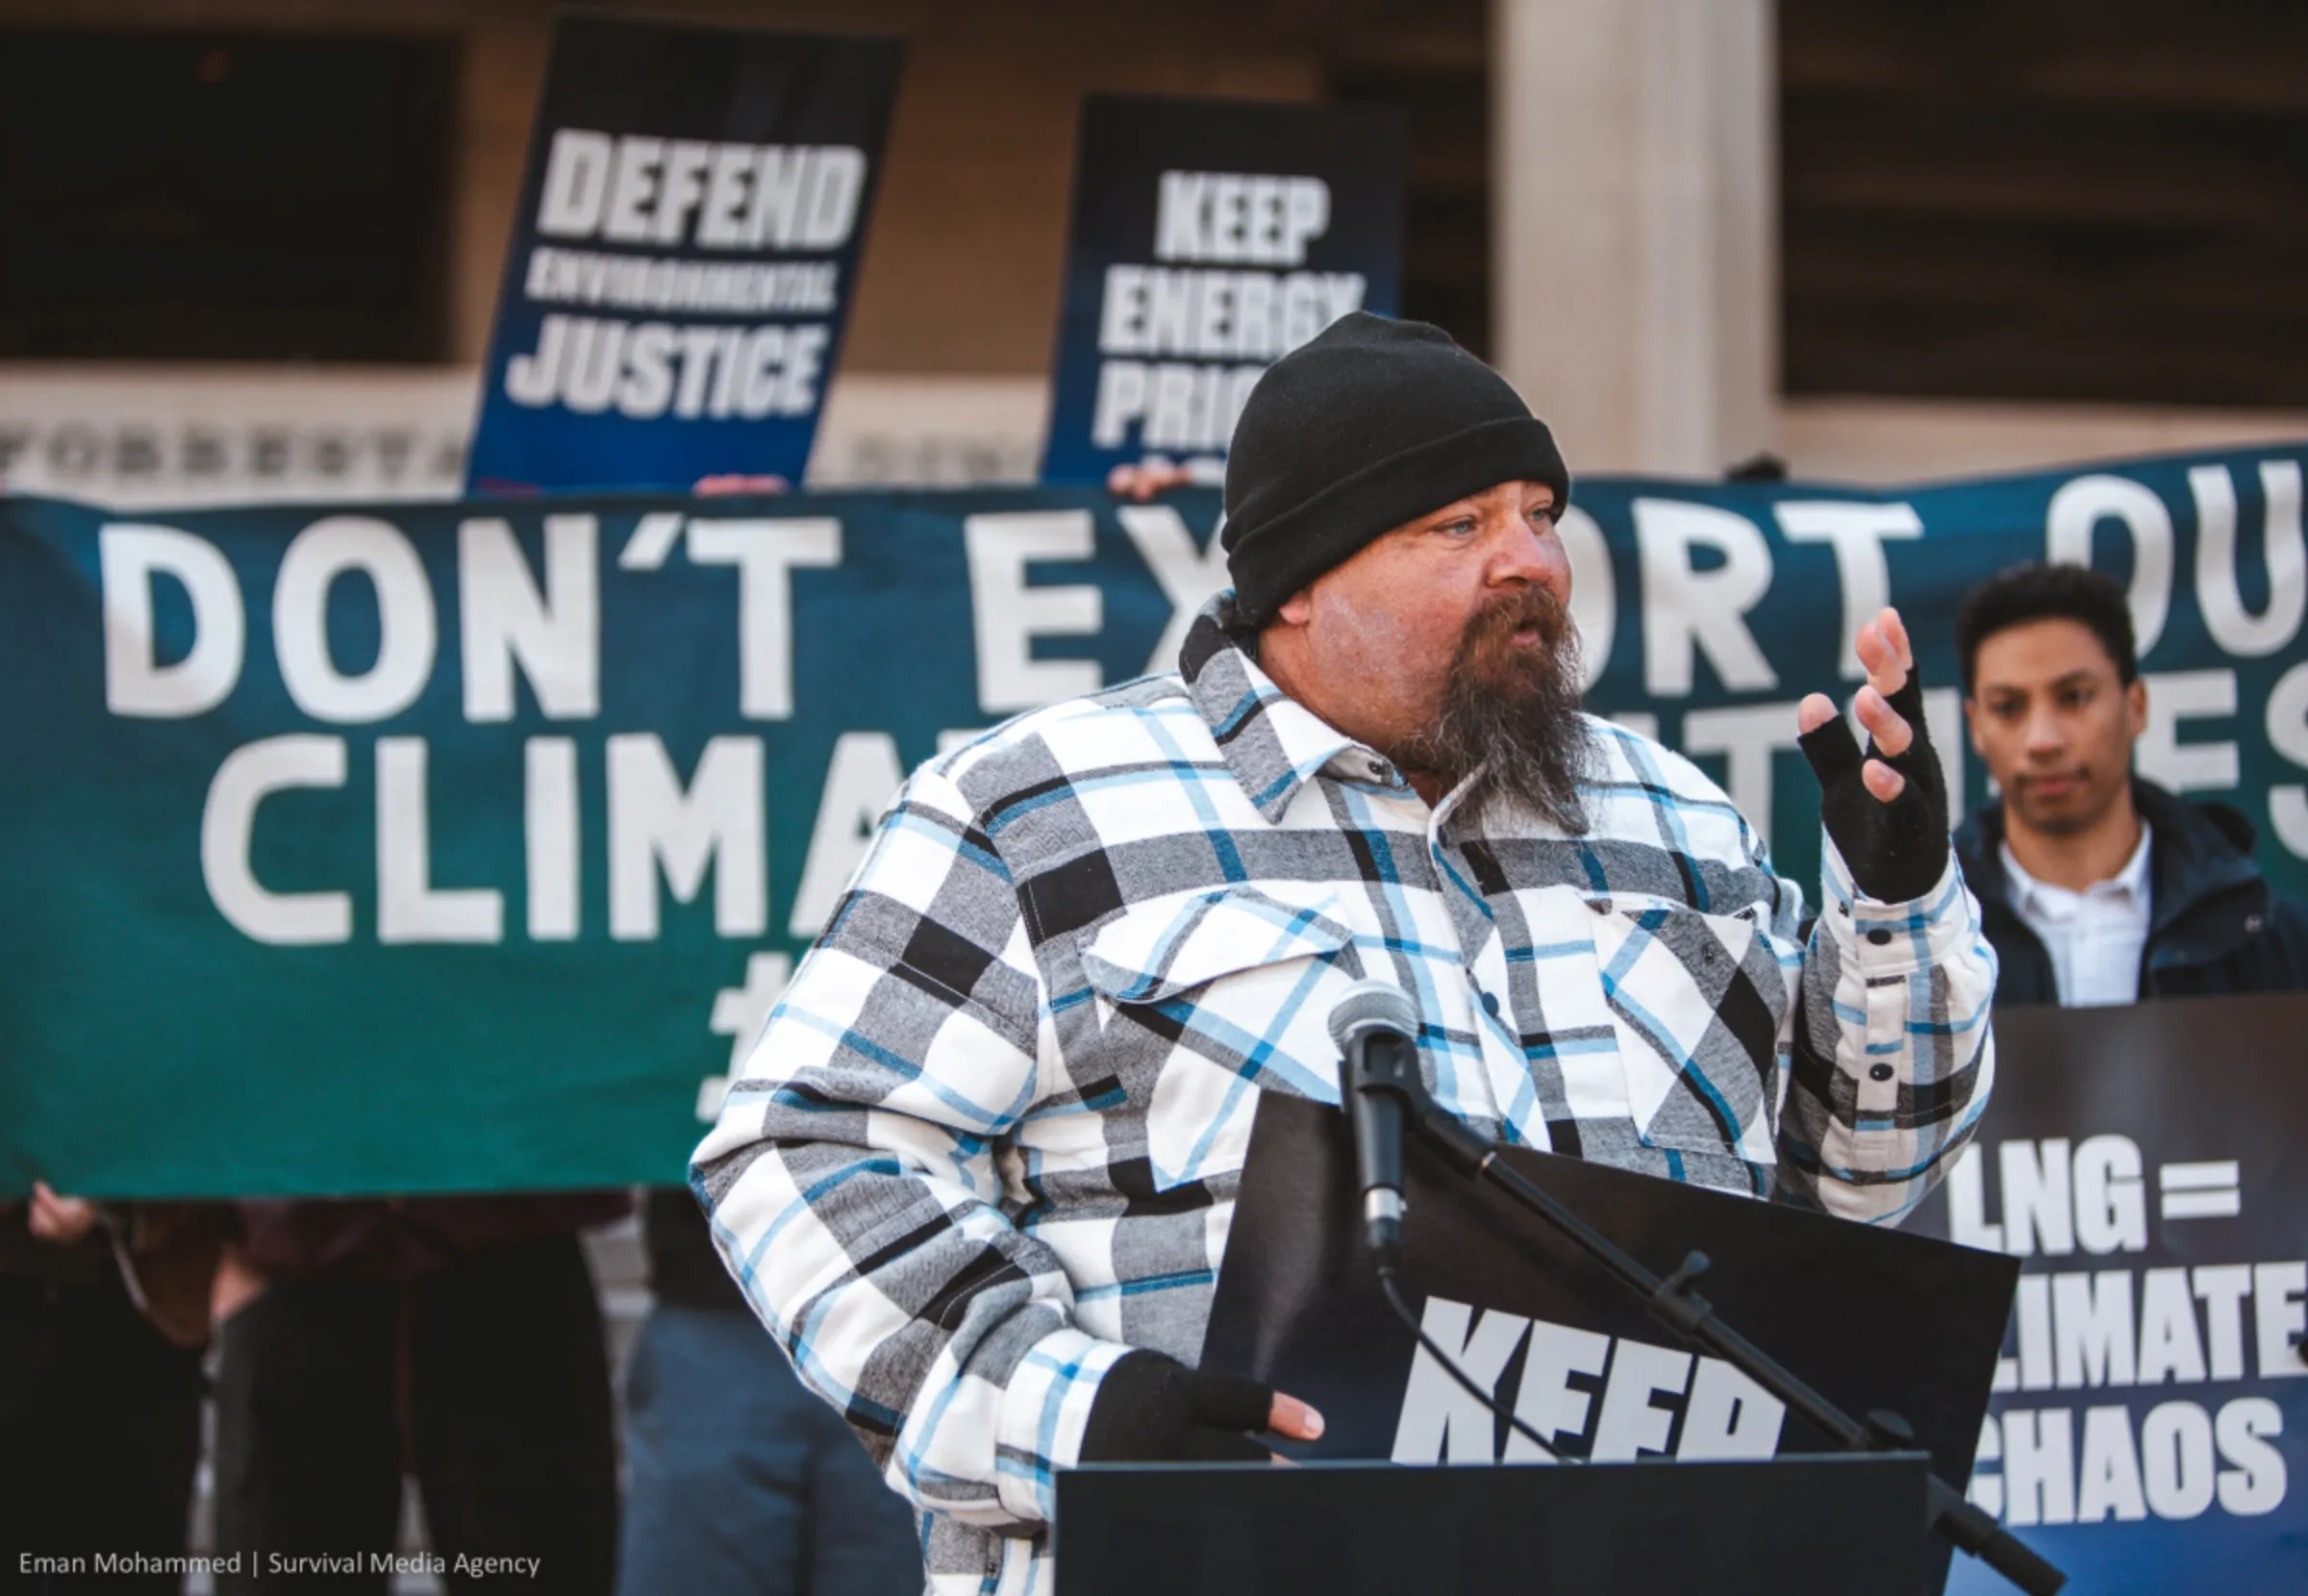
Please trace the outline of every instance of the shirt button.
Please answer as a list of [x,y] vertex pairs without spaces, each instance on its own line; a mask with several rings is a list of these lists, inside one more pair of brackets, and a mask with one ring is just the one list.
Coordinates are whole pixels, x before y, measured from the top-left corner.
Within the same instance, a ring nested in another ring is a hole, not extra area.
[[1893,938],[1893,935],[1889,929],[1877,928],[1868,932],[1867,936],[1870,943],[1879,946],[1889,945]]
[[1877,1062],[1870,1067],[1869,1074],[1872,1080],[1879,1083],[1892,1080],[1895,1072],[1893,1066],[1886,1062]]
[[1500,1010],[1499,1001],[1493,993],[1486,991],[1481,994],[1481,1004],[1487,1013],[1493,1018],[1498,1017]]

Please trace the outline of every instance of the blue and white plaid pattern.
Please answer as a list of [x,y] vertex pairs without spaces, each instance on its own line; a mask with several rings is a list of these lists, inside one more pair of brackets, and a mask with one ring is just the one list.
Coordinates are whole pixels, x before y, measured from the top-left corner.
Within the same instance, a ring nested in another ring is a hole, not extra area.
[[732,1271],[809,1383],[843,1410],[895,1486],[918,1505],[932,1590],[1045,1591],[1053,1472],[1074,1459],[1100,1375],[1130,1346],[1197,1360],[1260,1091],[1339,1100],[1327,1012],[1348,985],[1369,976],[1397,982],[1418,1005],[1426,1071],[1441,1102],[1505,1138],[1665,1177],[1882,1221],[1911,1208],[1970,1133],[1991,1088],[1993,958],[1954,866],[1926,900],[1887,906],[1859,897],[1830,848],[1827,909],[1804,943],[1801,891],[1772,874],[1755,834],[1719,790],[1683,758],[1618,727],[1591,719],[1590,831],[1569,836],[1525,812],[1426,805],[1389,764],[1283,694],[1223,628],[1221,600],[1195,623],[1182,670],[1032,712],[927,765],[906,785],[828,931],[792,978],[691,1169]]

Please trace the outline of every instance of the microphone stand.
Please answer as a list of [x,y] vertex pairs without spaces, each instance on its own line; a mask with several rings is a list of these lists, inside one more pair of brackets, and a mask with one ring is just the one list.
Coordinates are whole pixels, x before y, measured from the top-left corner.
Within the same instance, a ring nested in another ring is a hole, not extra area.
[[[1899,1414],[1878,1410],[1858,1421],[1729,1326],[1692,1285],[1710,1265],[1706,1254],[1694,1250],[1666,1278],[1655,1273],[1499,1157],[1499,1145],[1432,1100],[1417,1070],[1416,1047],[1373,1045],[1361,1090],[1388,1092],[1404,1100],[1412,1129],[1466,1179],[1489,1181],[1585,1253],[1643,1303],[1650,1314],[1685,1341],[1715,1354],[1850,1451],[1891,1452],[1915,1449],[1915,1432]],[[2030,1596],[2053,1596],[2066,1583],[2065,1573],[2039,1557],[1938,1475],[1926,1471],[1928,1525],[1962,1550],[1984,1560]]]

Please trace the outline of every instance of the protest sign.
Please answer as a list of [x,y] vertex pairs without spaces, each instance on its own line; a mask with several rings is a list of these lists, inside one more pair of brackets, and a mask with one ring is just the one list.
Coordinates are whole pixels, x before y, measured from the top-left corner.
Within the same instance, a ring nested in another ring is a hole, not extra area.
[[1113,465],[1155,458],[1183,461],[1214,483],[1244,399],[1266,366],[1353,310],[1394,314],[1399,289],[1405,137],[1399,112],[1380,108],[1091,96],[1082,109],[1073,206],[1042,481],[1102,483]]
[[578,14],[559,17],[504,273],[466,481],[478,491],[653,486],[685,489],[706,476],[737,472],[800,482],[837,356],[875,188],[901,51],[897,41],[692,26]]
[[[1886,1409],[1906,1418],[1942,1477],[1961,1484],[1971,1462],[2016,1268],[1999,1256],[1518,1147],[1500,1157],[1662,1277],[1698,1249],[1711,1264],[1695,1287],[1729,1324],[1852,1414]],[[1838,1449],[1835,1442],[1723,1359],[1691,1352],[1598,1263],[1489,1184],[1467,1180],[1416,1141],[1406,1158],[1402,1279],[1427,1336],[1560,1455],[1602,1460],[1757,1459]],[[1268,1091],[1261,1097],[1204,1348],[1204,1365],[1253,1376],[1314,1404],[1327,1421],[1319,1441],[1280,1444],[1292,1456],[1426,1463],[1542,1459],[1545,1454],[1451,1378],[1385,1302],[1364,1246],[1351,1137],[1340,1108]]]
[[[55,500],[0,499],[0,1182],[124,1196],[570,1186],[676,1179],[724,1074],[834,904],[902,774],[950,740],[1029,707],[1172,666],[1189,617],[1225,580],[1209,490],[1132,506],[1089,487],[718,499],[604,497],[113,513]],[[2308,661],[2301,659],[2300,448],[2135,461],[2049,474],[1890,490],[1592,478],[1563,518],[1592,706],[1654,731],[1722,779],[1790,876],[1817,894],[1819,795],[1794,742],[1794,701],[1816,687],[1849,696],[1848,636],[1887,596],[1909,615],[1941,752],[1974,801],[1986,782],[1961,733],[1950,626],[1963,592],[2014,559],[2092,559],[2130,588],[2151,707],[2141,769],[2186,793],[2236,803],[2260,831],[2259,857],[2279,891],[2308,888]]]
[[[1970,1485],[1971,1498],[2071,1576],[2075,1589],[2125,1596],[2216,1587],[2226,1596],[2277,1596],[2299,1589],[2307,1534],[2308,1368],[2300,1344],[2308,1309],[2308,995],[2174,1000],[2122,1009],[2007,1008],[1996,1016],[2000,1078],[1975,1144],[1907,1228],[2015,1257],[2023,1271]],[[2001,1588],[1992,1575],[1959,1566],[1949,1590],[1982,1596]]]

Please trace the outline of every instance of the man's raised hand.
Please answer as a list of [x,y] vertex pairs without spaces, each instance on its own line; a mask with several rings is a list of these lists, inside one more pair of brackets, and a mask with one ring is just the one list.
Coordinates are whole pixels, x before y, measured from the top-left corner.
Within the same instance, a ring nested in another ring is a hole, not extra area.
[[1921,896],[1939,882],[1948,860],[1949,803],[1923,712],[1920,686],[1906,630],[1895,610],[1887,608],[1859,631],[1855,649],[1869,677],[1856,697],[1856,714],[1870,737],[1865,756],[1825,694],[1812,693],[1798,706],[1799,743],[1822,787],[1822,820],[1861,891],[1881,902],[1902,902]]

